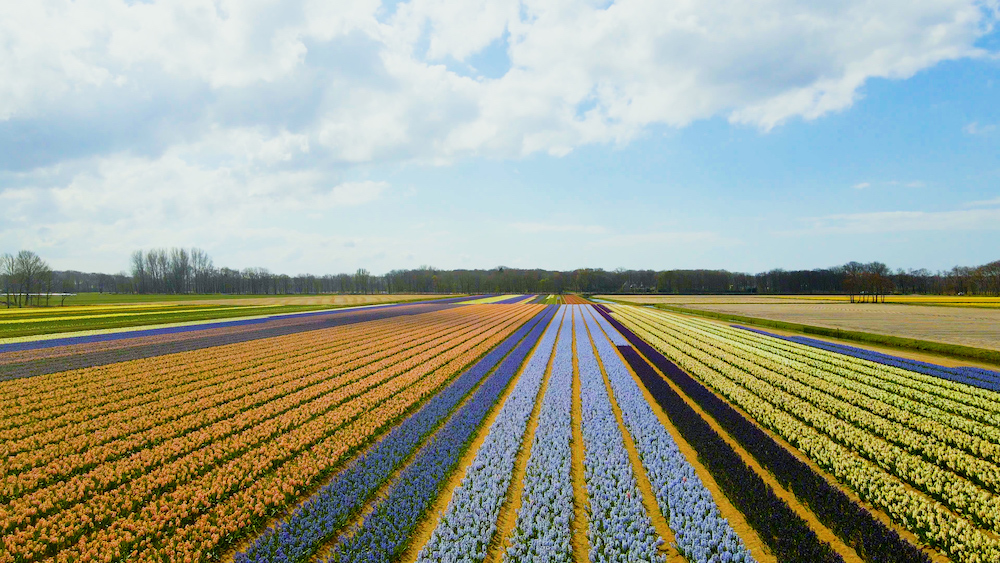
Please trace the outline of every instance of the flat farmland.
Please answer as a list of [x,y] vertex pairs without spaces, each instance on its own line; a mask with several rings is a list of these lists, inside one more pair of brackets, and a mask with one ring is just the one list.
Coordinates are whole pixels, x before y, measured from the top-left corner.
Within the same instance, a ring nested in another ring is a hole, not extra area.
[[[158,301],[164,296],[121,296],[147,299],[143,301],[131,300],[119,303],[20,308],[0,308],[0,344],[6,340],[50,334],[116,329],[126,327],[201,322],[223,319],[257,317],[359,306],[426,301],[427,296],[401,294],[397,295],[330,295],[308,296],[242,297],[188,300],[172,296],[172,300]],[[438,295],[432,299],[449,299],[449,295]],[[89,300],[91,294],[83,294]]]
[[602,298],[646,304],[664,304],[679,307],[814,326],[879,334],[996,350],[1000,350],[1000,309],[972,307],[945,307],[888,303],[868,303],[822,302],[813,299],[742,296],[606,296]]
[[537,304],[547,296],[513,295],[328,311],[263,322],[163,333],[135,330],[133,338],[29,342],[0,350],[0,563],[141,561],[221,562],[725,563],[985,563],[1000,560],[1000,372],[938,365],[803,338],[738,328],[686,315],[627,305]]

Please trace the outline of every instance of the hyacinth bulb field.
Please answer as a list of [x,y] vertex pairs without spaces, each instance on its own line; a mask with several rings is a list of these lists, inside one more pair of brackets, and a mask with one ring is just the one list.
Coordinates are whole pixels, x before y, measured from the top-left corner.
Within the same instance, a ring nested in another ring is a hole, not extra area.
[[931,562],[988,563],[1000,560],[1000,373],[982,368],[948,367],[804,337],[791,337],[644,307],[590,302],[577,295],[481,295],[304,313],[250,322],[225,322],[178,329],[145,329],[0,343],[0,563],[153,561],[174,562],[650,562]]

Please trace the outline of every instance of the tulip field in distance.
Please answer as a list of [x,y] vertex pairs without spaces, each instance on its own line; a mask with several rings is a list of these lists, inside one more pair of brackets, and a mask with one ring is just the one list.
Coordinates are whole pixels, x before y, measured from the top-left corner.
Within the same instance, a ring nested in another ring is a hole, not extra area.
[[1000,372],[983,367],[945,366],[825,340],[783,335],[664,310],[564,295],[472,295],[272,315],[265,317],[0,340],[0,562],[406,562],[569,563],[1000,562]]

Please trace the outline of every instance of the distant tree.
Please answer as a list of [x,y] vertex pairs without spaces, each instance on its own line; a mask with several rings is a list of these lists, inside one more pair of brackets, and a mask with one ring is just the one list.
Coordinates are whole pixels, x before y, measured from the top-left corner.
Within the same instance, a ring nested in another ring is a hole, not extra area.
[[4,292],[6,296],[5,303],[6,307],[9,308],[14,305],[14,301],[17,297],[17,291],[15,283],[16,277],[16,262],[14,256],[8,253],[4,253],[0,258],[0,282],[2,282]]

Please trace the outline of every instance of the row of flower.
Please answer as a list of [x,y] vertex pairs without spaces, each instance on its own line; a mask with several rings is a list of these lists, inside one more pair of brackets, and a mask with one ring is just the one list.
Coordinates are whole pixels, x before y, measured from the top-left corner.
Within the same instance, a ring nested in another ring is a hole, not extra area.
[[485,559],[489,545],[497,532],[497,521],[510,486],[517,456],[521,449],[530,416],[534,408],[566,309],[562,307],[543,334],[535,351],[498,414],[481,446],[458,486],[453,493],[447,508],[440,518],[431,536],[418,555],[417,563],[450,563],[469,562],[480,563]]
[[711,494],[659,420],[612,344],[628,346],[627,342],[602,315],[587,321],[624,422],[635,444],[660,509],[674,532],[678,551],[690,561],[703,561],[750,562],[754,561],[748,549],[729,523],[721,514]]
[[[112,414],[99,419],[106,427],[97,427],[97,419],[64,428],[63,434],[76,434],[11,456],[7,474],[0,483],[0,498],[8,499],[58,479],[64,479],[90,469],[100,463],[125,461],[126,456],[150,448],[165,451],[168,458],[176,457],[192,449],[246,427],[235,424],[233,417],[239,415],[247,425],[265,415],[254,416],[257,411],[280,412],[348,384],[367,378],[393,375],[392,366],[420,353],[436,354],[466,337],[468,331],[452,331],[422,337],[420,329],[389,338],[362,339],[348,350],[302,362],[277,361],[266,369],[243,370],[238,374],[229,373],[228,380],[149,404],[146,408],[123,409],[127,416]],[[144,471],[148,469],[153,457],[147,450]],[[226,433],[221,435],[211,430],[213,423]],[[34,442],[31,436],[23,441]]]
[[834,353],[777,340],[742,331],[734,331],[725,335],[728,340],[745,342],[756,348],[770,351],[806,366],[808,370],[818,370],[837,378],[839,382],[861,390],[865,394],[914,412],[995,445],[1000,443],[1000,404],[994,392],[933,378]]
[[731,338],[753,338],[767,343],[776,349],[788,351],[805,362],[834,366],[838,372],[844,370],[867,376],[882,387],[909,397],[924,394],[934,400],[944,409],[993,426],[1000,426],[1000,397],[996,392],[879,363],[838,353],[776,339],[737,329],[724,329]]
[[[37,433],[39,429],[53,430],[70,423],[78,424],[92,418],[156,400],[159,394],[175,394],[177,389],[204,387],[211,384],[211,379],[225,375],[216,373],[220,369],[229,371],[259,367],[263,357],[283,361],[313,352],[308,343],[323,343],[316,352],[324,352],[343,344],[348,338],[316,339],[314,335],[303,334],[281,340],[229,346],[227,356],[205,350],[181,355],[134,360],[100,368],[89,368],[25,380],[18,387],[11,384],[0,385],[0,389],[17,392],[1,403],[5,409],[18,414],[3,421],[0,430],[4,439],[18,439],[21,434],[11,432]],[[77,407],[82,400],[91,401],[91,407],[81,412]],[[143,377],[120,378],[121,373],[143,373]],[[41,384],[39,389],[30,388],[29,384]]]
[[574,493],[571,473],[572,463],[571,443],[572,435],[571,419],[573,368],[572,323],[568,312],[567,319],[562,323],[557,339],[548,383],[543,396],[524,476],[521,502],[503,559],[504,563],[532,563],[542,561],[549,563],[569,563],[574,559],[571,540],[574,503]]
[[[265,517],[262,507],[274,509],[331,467],[331,461],[342,458],[371,438],[372,430],[389,424],[450,378],[456,370],[489,349],[522,322],[527,311],[520,310],[502,319],[490,330],[436,357],[421,355],[399,363],[400,368],[409,370],[381,385],[339,390],[184,456],[137,479],[45,517],[3,538],[11,560],[28,560],[69,547],[58,554],[62,560],[85,554],[127,553],[183,537],[178,530],[189,528],[200,547],[205,537],[218,539],[217,544],[246,525],[244,520]],[[245,503],[234,507],[228,500],[238,497]],[[213,528],[230,530],[225,533],[205,533]]]
[[[188,418],[206,422],[205,426],[191,425],[192,431],[170,435],[173,428],[169,425],[155,427],[150,431],[149,444],[136,455],[123,457],[34,492],[4,506],[0,512],[0,531],[8,531],[8,524],[20,525],[57,508],[64,509],[77,500],[105,491],[138,475],[150,472],[166,463],[175,461],[190,453],[271,421],[296,409],[301,409],[321,398],[339,397],[345,401],[411,368],[413,362],[432,357],[461,341],[466,335],[460,332],[444,338],[444,342],[418,356],[403,355],[391,366],[379,361],[335,378],[328,370],[309,376],[310,381],[303,388],[275,396],[265,388],[249,398],[246,410],[238,403],[236,412],[232,412],[228,404],[212,409],[208,409],[179,420],[183,423]],[[302,373],[294,371],[286,375],[295,388]],[[34,471],[14,476],[23,483],[41,471]],[[377,356],[377,341],[360,350]],[[259,394],[271,395],[266,402],[256,402]],[[65,467],[67,460],[63,459],[57,469]]]
[[[444,310],[452,300],[437,300],[433,303],[418,303],[288,314],[247,320],[204,323],[145,330],[128,330],[121,332],[96,331],[101,334],[0,345],[0,395],[4,394],[2,382],[12,379],[21,379],[22,383],[30,385],[33,377],[104,366],[125,361],[149,358],[219,346],[230,345],[305,332]],[[78,336],[95,331],[77,331]],[[15,348],[22,351],[3,352]],[[56,379],[66,379],[56,375]]]
[[[735,483],[727,493],[765,542],[774,547],[793,549],[807,543],[815,546],[816,537],[802,529],[806,525],[797,515],[791,514],[784,503],[775,499],[772,491],[756,478],[737,456],[649,365],[636,349],[701,409],[713,418],[726,433],[813,512],[820,521],[869,563],[930,563],[928,555],[903,538],[865,508],[743,414],[659,353],[667,348],[633,307],[614,306],[601,312],[636,348],[622,347],[618,348],[658,402],[670,413],[677,426],[706,462],[706,466],[720,484]],[[795,542],[789,546],[789,535]]]
[[[647,363],[634,347],[620,346],[619,351],[657,403],[664,411],[677,431],[694,450],[699,460],[734,507],[741,512],[746,521],[778,561],[803,561],[837,563],[844,561],[828,544],[820,539],[813,528],[775,492],[773,488],[743,460],[741,456],[705,418],[685,401],[677,391]],[[664,359],[655,365],[672,379],[679,379],[671,371],[675,366]],[[647,357],[654,356],[642,340],[630,336],[630,344],[640,348]],[[614,325],[625,334],[629,334],[624,326]],[[638,329],[639,334],[645,338],[649,336]]]
[[[76,560],[82,553],[86,561],[106,553],[138,560],[181,560],[190,557],[196,560],[211,556],[218,549],[263,523],[266,516],[282,508],[318,479],[329,473],[334,466],[370,441],[373,435],[399,420],[417,404],[431,394],[463,367],[503,340],[527,318],[522,313],[519,318],[509,320],[487,339],[437,370],[429,372],[425,365],[415,366],[415,379],[406,386],[386,385],[361,396],[351,403],[357,408],[350,423],[317,441],[294,443],[286,436],[257,455],[246,455],[211,474],[156,499],[140,512],[118,520],[92,537],[85,549],[81,546],[60,552],[57,561]],[[144,535],[132,537],[131,530],[144,530]]]
[[343,528],[362,506],[386,481],[395,470],[413,453],[426,437],[510,350],[541,322],[543,327],[547,318],[544,312],[522,327],[455,380],[443,391],[424,404],[421,408],[334,476],[332,480],[296,509],[291,516],[265,531],[247,550],[237,555],[236,560],[240,562],[271,561],[278,559],[293,561],[309,556],[322,544]]
[[[276,361],[299,357],[306,358],[317,352],[324,352],[368,335],[385,337],[415,320],[403,318],[395,322],[375,322],[323,331],[289,335],[282,338],[228,345],[224,354],[208,350],[169,356],[161,356],[119,363],[112,368],[141,374],[144,376],[123,379],[107,366],[82,369],[21,381],[16,384],[0,384],[0,391],[10,395],[0,400],[0,408],[13,414],[0,422],[0,435],[5,439],[17,439],[17,434],[8,434],[10,429],[23,427],[32,434],[40,427],[48,429],[70,422],[79,423],[90,417],[120,410],[119,402],[131,399],[130,405],[146,403],[158,392],[170,392],[178,386],[204,385],[220,369],[248,369],[269,367]],[[89,400],[90,407],[82,412],[76,407],[81,400]]]
[[412,533],[439,494],[445,481],[453,472],[485,418],[515,377],[525,358],[535,345],[552,316],[553,310],[540,315],[543,321],[534,326],[528,335],[459,409],[417,453],[413,460],[392,484],[385,497],[381,499],[352,536],[337,545],[327,563],[392,563],[410,542]]
[[[1000,528],[1000,498],[966,479],[906,451],[885,439],[882,433],[890,431],[891,423],[876,424],[874,414],[866,418],[864,413],[853,413],[842,405],[823,398],[821,393],[807,394],[816,404],[811,403],[783,390],[771,381],[791,384],[781,375],[741,361],[728,350],[725,342],[714,343],[717,354],[726,356],[727,361],[723,361],[693,346],[682,337],[670,333],[667,342],[703,365],[727,377],[752,393],[761,400],[769,402],[807,425],[817,429],[841,445],[860,455],[935,499],[940,501],[957,513],[965,515],[977,524],[995,531]],[[852,418],[865,418],[873,428],[869,430],[853,423]],[[975,469],[963,466],[963,472]],[[951,460],[960,463],[966,460]],[[912,437],[916,442],[920,437]]]
[[[823,372],[820,377],[802,371],[793,358],[781,357],[771,352],[730,340],[710,337],[707,331],[686,330],[677,336],[681,339],[690,338],[689,343],[719,360],[750,373],[782,391],[807,402],[819,409],[876,435],[933,465],[948,469],[994,493],[1000,490],[1000,466],[994,461],[995,457],[984,453],[996,453],[997,446],[904,409],[885,404],[869,396],[843,387],[834,381],[837,377]],[[942,437],[946,434],[961,445],[955,448]]]
[[664,541],[656,531],[642,501],[642,496],[625,444],[622,432],[616,420],[600,366],[597,360],[588,330],[601,337],[599,328],[590,316],[589,306],[572,306],[575,311],[574,326],[576,351],[580,381],[582,434],[585,451],[583,462],[588,501],[588,524],[587,535],[590,545],[589,560],[594,563],[664,562],[665,558],[657,549]]
[[756,332],[770,337],[783,339],[793,342],[863,359],[961,383],[975,386],[994,391],[1000,391],[1000,372],[981,368],[967,366],[951,367],[891,355],[856,347],[828,342],[811,338],[798,336],[787,337],[751,328],[733,325],[737,328]]
[[[165,535],[164,541],[139,553],[135,559],[142,561],[154,561],[213,558],[220,547],[229,544],[265,523],[263,518],[255,519],[255,514],[271,515],[284,508],[320,479],[329,474],[332,468],[369,443],[371,438],[404,419],[413,408],[436,391],[432,390],[419,396],[409,389],[390,399],[370,413],[366,413],[351,423],[339,440],[335,436],[303,452],[271,474],[243,482],[246,487],[198,518],[192,523]],[[509,335],[508,330],[481,348],[469,351],[443,371],[448,374],[456,373]],[[432,377],[434,385],[439,385],[452,376],[436,380],[439,374],[435,373]],[[352,443],[353,437],[363,437]]]
[[[974,520],[991,523],[996,513],[989,494],[984,495],[965,480],[955,477],[945,480],[943,471],[892,446],[871,433],[860,430],[777,389],[749,373],[722,362],[713,365],[713,359],[665,331],[653,326],[651,339],[683,368],[701,379],[751,415],[755,420],[779,434],[865,499],[886,512],[896,521],[930,544],[942,548],[958,561],[969,562],[995,561],[1000,555],[1000,543],[978,528],[975,523],[952,512],[935,501],[935,497],[946,501],[955,509],[973,516]],[[656,315],[655,323],[661,326],[671,322],[669,315]]]
[[[755,335],[746,339],[741,333],[723,334],[731,344],[753,353],[748,357],[757,361],[757,357],[772,359],[785,368],[782,372],[797,381],[827,393],[839,399],[877,414],[895,423],[934,438],[993,464],[1000,463],[1000,429],[929,404],[943,399],[937,395],[926,395],[918,401],[866,384],[864,375],[852,379],[838,374],[844,369],[828,362],[802,360],[794,349],[775,347],[770,344],[778,341]],[[721,334],[715,326],[705,330],[711,334]],[[818,370],[823,373],[823,378],[810,375]]]

